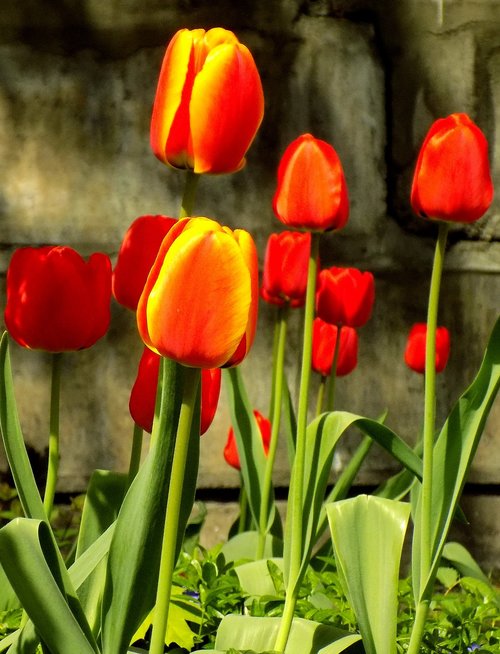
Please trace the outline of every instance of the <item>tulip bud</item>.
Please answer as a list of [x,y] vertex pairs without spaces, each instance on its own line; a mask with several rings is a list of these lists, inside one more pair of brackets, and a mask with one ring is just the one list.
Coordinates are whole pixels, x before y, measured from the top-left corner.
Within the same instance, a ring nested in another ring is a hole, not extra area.
[[[239,457],[233,428],[231,427],[229,430],[226,444],[224,450],[224,458],[229,465],[238,470],[241,469]],[[265,454],[268,455],[271,435],[271,422],[258,411],[254,410],[254,415],[261,434]]]
[[411,193],[411,203],[414,211],[420,216],[435,219],[463,223],[470,223],[479,219],[487,210],[492,202],[493,190],[488,160],[488,145],[484,134],[466,114],[458,113],[436,121],[431,127],[420,150],[414,175]]
[[[406,365],[411,369],[420,374],[425,373],[426,345],[427,325],[424,323],[417,323],[410,330],[404,356]],[[447,327],[437,327],[436,332],[436,372],[439,373],[443,371],[447,364],[450,351],[450,335]]]
[[112,283],[112,289],[115,299],[125,307],[135,311],[149,272],[154,262],[163,239],[170,229],[178,220],[161,215],[146,215],[138,218],[131,224],[124,237],[119,251],[116,265],[113,272]]
[[374,279],[370,272],[363,272],[357,269],[333,267],[320,271],[318,278],[318,283],[316,295],[316,309],[318,317],[331,324],[354,327],[361,327],[368,321],[371,316],[375,296]]
[[138,304],[137,317],[139,332],[145,344],[158,353],[187,366],[210,368],[235,365],[242,361],[252,345],[255,333],[258,299],[258,266],[255,245],[249,234],[243,230],[232,231],[207,218],[192,218],[178,221],[164,239]]
[[230,173],[241,169],[245,163],[245,155],[253,140],[263,118],[264,102],[262,87],[258,71],[250,51],[240,43],[233,33],[220,27],[206,31],[202,29],[189,30],[183,29],[176,33],[169,44],[162,65],[153,110],[151,126],[151,146],[155,155],[163,162],[177,168],[185,168],[198,173]]
[[265,301],[275,305],[282,306],[299,307],[303,305],[305,301],[311,238],[309,233],[291,232],[285,232],[271,234],[268,240],[264,262],[263,281],[261,289],[261,296]]
[[346,181],[340,160],[334,148],[324,141],[315,138],[309,134],[304,134],[291,143],[285,151],[279,165],[277,189],[273,201],[274,213],[281,222],[290,227],[315,231],[324,231],[342,228],[348,220],[349,206]]
[[111,262],[105,254],[95,253],[86,261],[72,248],[61,246],[48,246],[39,248],[26,247],[16,250],[10,262],[7,274],[7,300],[5,312],[5,324],[12,337],[24,347],[52,352],[72,351],[90,347],[107,332],[110,321],[111,282]]
[[[325,322],[317,317],[313,322],[312,361],[312,367],[314,371],[320,374],[324,377],[328,377],[331,374],[339,329],[337,326]],[[354,328],[345,326],[340,329],[340,343],[336,367],[336,376],[344,376],[350,374],[355,368],[357,364],[358,344],[358,335]]]
[[[160,356],[145,346],[139,363],[137,376],[132,389],[129,402],[129,411],[134,422],[147,432],[151,433],[153,424],[159,373]],[[201,378],[201,416],[200,435],[204,434],[211,425],[217,408],[221,384],[221,369],[207,369],[202,371]]]

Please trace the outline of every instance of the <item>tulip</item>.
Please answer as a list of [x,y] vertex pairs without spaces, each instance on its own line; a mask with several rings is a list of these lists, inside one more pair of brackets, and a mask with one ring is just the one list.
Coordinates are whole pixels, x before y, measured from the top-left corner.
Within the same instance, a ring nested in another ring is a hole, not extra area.
[[161,215],[146,215],[138,218],[131,224],[124,237],[119,251],[116,265],[113,272],[112,283],[112,291],[116,300],[125,307],[135,311],[149,272],[154,262],[163,239],[170,229],[178,220]]
[[[425,363],[426,345],[427,325],[424,323],[417,323],[410,330],[404,356],[406,365],[411,369],[420,374],[425,373]],[[435,368],[437,373],[442,372],[446,367],[450,351],[450,335],[447,327],[437,327],[436,332],[436,349]]]
[[[147,432],[151,433],[154,419],[156,396],[159,374],[160,356],[145,346],[139,363],[137,375],[130,395],[129,408],[133,421]],[[211,425],[217,409],[221,384],[221,372],[219,368],[202,370],[201,381],[201,416],[200,435],[204,434]]]
[[145,344],[158,353],[185,365],[203,368],[227,367],[239,364],[250,350],[255,334],[258,299],[258,269],[256,248],[251,236],[244,230],[233,231],[207,218],[192,218],[179,220],[164,239],[138,304],[137,317],[139,332]]
[[53,353],[83,349],[91,346],[107,332],[110,321],[111,279],[111,262],[105,254],[95,253],[86,261],[72,248],[60,246],[47,246],[39,248],[26,247],[18,249],[12,257],[7,273],[7,300],[5,312],[5,324],[12,337],[23,347],[48,351]]
[[331,324],[354,327],[361,327],[368,321],[371,315],[375,296],[374,279],[370,272],[365,272],[352,268],[345,268],[333,267],[320,271],[318,278],[318,286],[316,296],[316,309],[318,317]]
[[413,209],[418,215],[435,219],[463,223],[470,223],[476,221],[486,212],[492,201],[493,190],[488,161],[488,145],[484,134],[466,114],[457,113],[436,121],[431,127],[420,150],[414,175],[411,193],[411,202]]
[[[313,337],[312,368],[324,377],[331,375],[339,328],[335,325],[330,324],[325,322],[319,318],[315,318],[313,325]],[[344,376],[350,374],[355,368],[357,364],[358,344],[358,335],[354,328],[345,326],[340,329],[340,343],[335,374],[338,376]]]
[[334,148],[324,141],[315,138],[309,134],[304,134],[291,143],[285,151],[279,165],[277,189],[273,201],[274,213],[281,222],[290,227],[315,231],[324,231],[342,228],[348,220],[349,206],[346,181],[340,160]]
[[267,302],[279,306],[299,307],[304,305],[306,292],[309,255],[310,251],[311,238],[309,233],[303,233],[286,231],[284,232],[271,234],[268,240],[264,263],[263,282],[261,288],[261,297]]
[[153,152],[158,159],[176,168],[188,169],[198,173],[230,173],[241,169],[245,163],[245,155],[253,140],[263,118],[264,104],[263,92],[259,74],[250,51],[240,43],[233,33],[220,27],[206,31],[202,29],[189,30],[183,29],[176,33],[169,44],[162,65],[153,109],[150,135]]
[[[229,465],[238,470],[241,469],[239,457],[233,428],[231,427],[229,430],[226,444],[224,450],[224,458]],[[268,454],[271,435],[271,422],[258,411],[254,410],[254,415],[261,434],[265,454]]]

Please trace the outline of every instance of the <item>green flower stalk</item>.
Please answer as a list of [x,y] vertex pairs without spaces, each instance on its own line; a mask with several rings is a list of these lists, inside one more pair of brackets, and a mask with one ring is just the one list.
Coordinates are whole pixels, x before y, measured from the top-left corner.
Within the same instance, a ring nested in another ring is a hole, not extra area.
[[[420,544],[420,575],[421,585],[426,585],[432,564],[431,537],[432,526],[431,522],[433,482],[434,448],[436,390],[436,335],[439,298],[446,244],[449,225],[445,222],[440,222],[434,257],[428,304],[425,367],[423,447],[423,474],[420,505],[421,539]],[[418,654],[420,647],[431,597],[426,596],[421,598],[417,607],[415,624],[412,632],[408,654]],[[428,587],[432,589],[432,584]]]
[[275,352],[273,359],[273,387],[272,394],[273,404],[270,417],[272,426],[269,447],[266,464],[259,519],[259,537],[256,558],[259,559],[263,557],[268,527],[267,522],[270,498],[272,489],[272,476],[279,437],[281,411],[283,387],[284,364],[286,340],[288,311],[286,306],[279,308],[277,316],[277,336]]
[[302,557],[302,541],[304,478],[304,469],[306,446],[306,434],[309,390],[311,372],[312,350],[312,327],[314,316],[315,295],[319,245],[319,233],[312,233],[305,307],[304,326],[304,335],[297,420],[297,433],[295,458],[292,472],[294,483],[294,492],[290,500],[290,518],[291,522],[290,531],[290,563],[284,612],[274,649],[282,653],[286,646],[292,623],[298,595]]
[[49,522],[52,511],[57,481],[60,457],[59,448],[59,426],[60,404],[60,386],[62,353],[53,353],[51,356],[51,391],[50,408],[49,431],[49,442],[48,461],[47,478],[44,496],[44,507]]
[[178,528],[184,482],[184,475],[186,467],[192,421],[196,408],[196,403],[201,373],[199,369],[186,367],[184,371],[183,388],[183,394],[173,458],[162,544],[162,550],[151,640],[150,654],[163,654],[169,609],[177,539],[178,539]]

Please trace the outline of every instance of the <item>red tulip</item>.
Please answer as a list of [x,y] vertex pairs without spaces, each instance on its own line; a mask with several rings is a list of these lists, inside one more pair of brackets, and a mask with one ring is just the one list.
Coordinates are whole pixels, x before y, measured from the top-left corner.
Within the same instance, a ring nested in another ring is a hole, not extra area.
[[[160,356],[145,347],[139,363],[137,376],[130,395],[129,406],[130,413],[135,423],[151,434],[153,424],[159,372]],[[204,434],[211,425],[217,408],[221,383],[221,369],[207,369],[202,371],[201,382],[201,419],[200,434]]]
[[230,173],[241,169],[245,163],[245,155],[253,140],[263,118],[264,104],[263,92],[259,74],[250,51],[240,43],[233,33],[220,27],[206,31],[202,29],[189,30],[183,29],[176,33],[168,46],[161,69],[153,110],[151,126],[151,146],[155,155],[163,162],[177,168],[186,168],[198,173]]
[[[405,352],[405,363],[411,369],[421,374],[425,373],[426,343],[427,325],[424,323],[417,323],[411,329],[409,334]],[[436,332],[436,372],[439,373],[443,371],[447,364],[450,351],[450,335],[447,327],[437,327]]]
[[280,306],[300,307],[304,304],[306,291],[311,238],[310,233],[286,232],[271,234],[268,240],[264,263],[263,282],[261,289],[261,297],[267,302]]
[[251,236],[243,230],[232,231],[207,218],[193,218],[179,220],[164,239],[139,301],[137,316],[139,332],[146,345],[160,354],[188,366],[207,368],[236,365],[246,356],[254,339],[257,315],[258,295],[258,269],[256,249]]
[[304,134],[291,143],[285,151],[278,168],[278,182],[273,201],[274,212],[280,221],[291,227],[319,231],[324,231],[342,228],[348,220],[349,206],[346,181],[340,160],[334,148],[324,141],[315,138],[309,134]]
[[116,300],[125,307],[135,311],[148,275],[158,253],[162,240],[170,229],[178,220],[161,215],[146,215],[138,218],[131,224],[124,237],[119,251],[116,265],[113,272],[112,285],[113,294]]
[[345,268],[334,267],[320,271],[318,278],[318,285],[316,295],[316,307],[317,315],[325,321],[331,324],[354,327],[361,327],[368,321],[371,315],[375,296],[374,279],[370,272],[365,272],[352,268]]
[[95,253],[86,261],[72,248],[60,246],[47,246],[39,248],[26,247],[17,250],[12,257],[7,273],[7,302],[5,312],[5,324],[12,337],[21,345],[28,348],[57,352],[77,350],[90,347],[107,332],[110,321],[111,280],[111,262],[105,254]]
[[[313,322],[312,363],[312,369],[326,378],[331,374],[339,327],[325,322],[317,317]],[[357,364],[358,344],[358,335],[354,328],[345,326],[340,329],[340,347],[337,360],[336,372],[336,376],[344,376],[350,374],[355,368]]]
[[462,223],[470,223],[477,220],[486,212],[492,201],[493,190],[488,161],[488,145],[484,134],[466,114],[458,113],[436,121],[431,127],[420,150],[413,181],[411,193],[411,203],[414,211],[424,217]]
[[[227,463],[237,470],[241,469],[239,457],[233,428],[231,427],[229,430],[226,444],[224,450],[224,457]],[[268,454],[271,435],[271,422],[258,411],[254,410],[254,415],[261,434],[265,454]]]

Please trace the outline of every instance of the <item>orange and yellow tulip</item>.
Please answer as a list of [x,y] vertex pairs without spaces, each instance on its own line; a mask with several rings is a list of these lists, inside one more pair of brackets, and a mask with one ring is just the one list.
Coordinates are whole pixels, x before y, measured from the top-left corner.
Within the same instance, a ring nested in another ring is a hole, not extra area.
[[156,157],[165,163],[177,168],[192,170],[196,173],[230,173],[241,169],[245,163],[245,155],[253,140],[263,118],[264,104],[262,85],[254,60],[250,52],[231,31],[219,27],[207,31],[182,29],[175,34],[168,46],[162,65],[153,109],[150,136],[151,146]]
[[208,218],[198,217],[179,220],[165,237],[138,304],[137,317],[139,332],[146,345],[160,354],[187,366],[209,368],[238,365],[247,354],[253,342],[256,326],[258,302],[258,268],[256,248],[252,237],[244,230],[231,230]]

